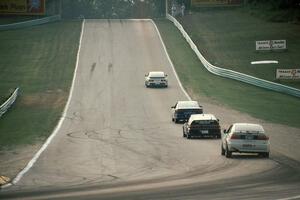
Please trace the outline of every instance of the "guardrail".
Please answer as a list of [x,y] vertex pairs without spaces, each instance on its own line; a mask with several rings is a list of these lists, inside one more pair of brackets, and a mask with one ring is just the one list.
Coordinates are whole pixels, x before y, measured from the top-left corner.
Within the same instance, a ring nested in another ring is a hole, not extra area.
[[15,29],[28,27],[36,25],[39,25],[51,22],[53,22],[61,20],[61,16],[60,15],[56,15],[54,16],[46,17],[39,19],[26,21],[22,22],[14,23],[10,24],[0,25],[0,31],[3,30],[10,30]]
[[243,82],[263,88],[291,95],[296,97],[300,97],[300,90],[296,88],[291,87],[284,85],[261,79],[248,75],[231,70],[226,69],[218,67],[215,66],[208,62],[200,52],[197,47],[186,32],[182,26],[175,18],[168,14],[167,15],[167,19],[168,19],[174,23],[174,24],[179,30],[197,56],[208,71],[216,75],[236,80]]
[[19,93],[19,88],[16,88],[12,94],[0,107],[0,118],[4,113],[8,112],[7,111],[12,105],[15,101]]

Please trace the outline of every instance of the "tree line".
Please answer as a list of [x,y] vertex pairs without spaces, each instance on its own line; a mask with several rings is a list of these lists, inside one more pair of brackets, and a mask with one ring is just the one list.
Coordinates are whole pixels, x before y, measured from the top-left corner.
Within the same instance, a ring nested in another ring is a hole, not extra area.
[[300,8],[300,1],[298,0],[246,0],[246,4],[254,5],[258,5],[262,4],[266,5],[267,4],[273,8],[274,9],[285,9]]
[[83,16],[86,18],[145,18],[160,17],[164,14],[165,8],[165,4],[163,0],[62,0],[62,16],[67,18],[71,18]]

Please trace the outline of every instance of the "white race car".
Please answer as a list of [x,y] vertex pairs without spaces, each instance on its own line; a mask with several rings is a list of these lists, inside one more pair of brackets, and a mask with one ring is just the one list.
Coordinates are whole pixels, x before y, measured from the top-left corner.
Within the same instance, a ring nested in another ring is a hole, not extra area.
[[168,85],[167,74],[161,71],[152,71],[145,75],[145,86],[148,87],[168,87]]
[[226,156],[227,158],[231,157],[233,152],[244,153],[258,153],[258,154],[268,158],[269,157],[270,147],[269,137],[266,134],[262,126],[258,124],[238,123],[233,123],[228,129],[223,131],[222,137],[221,154]]

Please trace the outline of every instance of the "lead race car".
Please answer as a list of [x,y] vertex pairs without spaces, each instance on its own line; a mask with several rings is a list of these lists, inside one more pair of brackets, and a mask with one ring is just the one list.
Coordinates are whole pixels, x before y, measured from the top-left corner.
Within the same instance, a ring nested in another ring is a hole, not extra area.
[[148,87],[168,87],[168,83],[167,74],[161,71],[152,71],[147,74],[145,74],[145,86]]

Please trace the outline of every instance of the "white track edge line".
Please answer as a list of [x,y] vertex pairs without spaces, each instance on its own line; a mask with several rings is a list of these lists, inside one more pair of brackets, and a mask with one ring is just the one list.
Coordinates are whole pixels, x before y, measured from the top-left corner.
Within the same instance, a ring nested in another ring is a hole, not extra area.
[[188,99],[188,100],[192,100],[191,98],[184,88],[179,78],[172,61],[170,58],[169,54],[168,53],[165,45],[163,41],[159,31],[155,23],[152,19],[150,19],[154,26],[157,32],[159,37],[164,50],[168,60],[171,65],[171,67],[175,76],[180,87],[183,92]]
[[43,152],[48,146],[56,135],[60,129],[65,118],[67,112],[69,108],[69,104],[70,104],[73,93],[76,76],[78,67],[80,50],[81,48],[81,44],[83,35],[85,20],[83,20],[81,28],[81,32],[80,37],[78,49],[77,56],[76,64],[74,73],[71,87],[70,92],[67,103],[64,109],[62,116],[59,121],[57,125],[52,133],[48,138],[41,148],[39,150],[29,162],[24,169],[20,172],[18,174],[13,180],[12,183],[10,183],[1,187],[1,188],[5,188],[17,183],[23,177],[25,173],[27,173],[37,160]]

